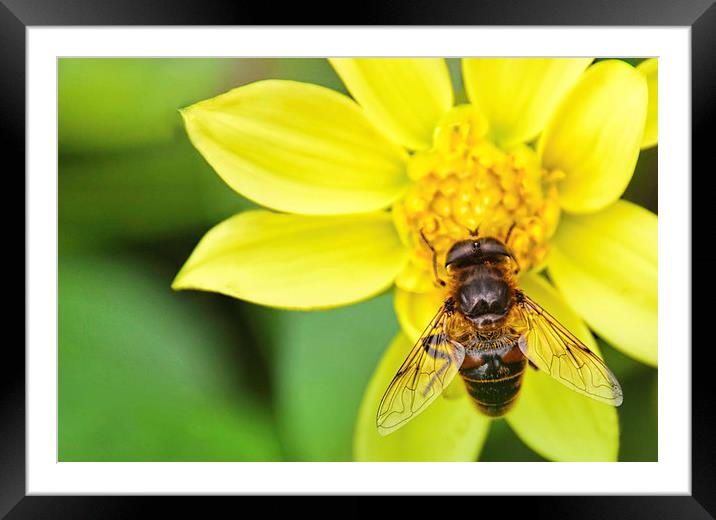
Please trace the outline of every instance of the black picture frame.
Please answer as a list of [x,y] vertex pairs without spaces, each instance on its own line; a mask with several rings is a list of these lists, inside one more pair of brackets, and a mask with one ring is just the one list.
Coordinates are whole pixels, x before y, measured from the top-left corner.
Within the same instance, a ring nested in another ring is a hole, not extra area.
[[[0,91],[0,124],[6,177],[17,177],[25,165],[25,32],[28,26],[59,25],[274,25],[302,23],[316,26],[319,13],[329,14],[336,19],[321,20],[321,24],[394,25],[522,25],[691,26],[692,116],[692,170],[708,176],[716,158],[713,145],[708,145],[706,127],[716,116],[716,0],[554,0],[452,1],[394,0],[390,2],[361,3],[359,9],[334,10],[314,9],[305,3],[285,4],[279,9],[248,2],[218,2],[210,0],[0,0]],[[697,342],[695,334],[692,341],[692,495],[684,496],[497,497],[480,499],[481,514],[502,508],[506,500],[534,514],[560,518],[716,518],[716,432],[714,426],[713,375],[713,342]],[[145,499],[130,497],[49,497],[25,496],[25,355],[18,342],[5,341],[0,382],[0,517],[15,518],[108,518],[132,516],[144,507]],[[693,243],[697,247],[700,237],[713,238],[708,202],[693,201]],[[708,280],[699,280],[701,289],[691,291],[692,323],[709,323],[708,307],[697,299],[712,293]],[[692,248],[692,267],[716,265],[716,254],[698,252],[698,247]],[[351,511],[364,517],[371,512],[355,499]],[[277,505],[263,507],[264,514],[278,512]],[[7,222],[18,221],[16,210]],[[688,172],[670,172],[687,178]],[[186,503],[180,505],[186,514]],[[169,507],[164,499],[161,507]],[[709,190],[701,190],[704,197]]]

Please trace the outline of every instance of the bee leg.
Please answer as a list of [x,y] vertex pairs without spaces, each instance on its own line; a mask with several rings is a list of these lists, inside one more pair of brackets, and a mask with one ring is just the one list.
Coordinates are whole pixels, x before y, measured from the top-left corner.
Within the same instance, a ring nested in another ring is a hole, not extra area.
[[529,367],[530,365],[533,369],[538,370],[540,369],[530,360],[528,360]]
[[421,228],[420,233],[422,238],[432,252],[432,266],[435,279],[437,284],[442,287],[446,287],[446,282],[439,278],[437,264],[437,253],[433,247],[427,239],[422,229]]

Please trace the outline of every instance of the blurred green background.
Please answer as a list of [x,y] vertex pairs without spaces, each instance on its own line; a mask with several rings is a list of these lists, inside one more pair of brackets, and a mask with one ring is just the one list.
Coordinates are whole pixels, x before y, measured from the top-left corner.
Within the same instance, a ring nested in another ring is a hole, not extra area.
[[[345,92],[343,85],[324,59],[77,59],[59,59],[59,460],[64,461],[258,461],[351,460],[352,430],[362,393],[384,349],[398,330],[390,293],[351,307],[319,312],[291,312],[259,307],[216,294],[171,291],[170,282],[203,234],[220,220],[254,205],[228,188],[195,151],[185,135],[177,109],[258,79],[281,78],[317,83]],[[657,460],[657,372],[630,359],[601,342],[602,350],[629,397],[619,411],[622,434],[620,461]],[[524,445],[501,419],[494,423],[480,461],[537,461],[543,459]],[[643,151],[625,197],[657,212],[657,150]],[[461,85],[458,60],[449,60],[456,85]]]

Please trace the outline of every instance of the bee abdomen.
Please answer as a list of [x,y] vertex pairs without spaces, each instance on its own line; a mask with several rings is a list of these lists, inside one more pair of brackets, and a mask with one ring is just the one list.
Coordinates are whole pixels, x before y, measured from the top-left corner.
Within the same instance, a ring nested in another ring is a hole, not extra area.
[[461,369],[460,373],[464,381],[469,394],[481,412],[491,417],[499,417],[504,415],[513,407],[519,394],[527,361],[523,358],[511,363],[504,363],[500,357],[486,361],[486,365]]

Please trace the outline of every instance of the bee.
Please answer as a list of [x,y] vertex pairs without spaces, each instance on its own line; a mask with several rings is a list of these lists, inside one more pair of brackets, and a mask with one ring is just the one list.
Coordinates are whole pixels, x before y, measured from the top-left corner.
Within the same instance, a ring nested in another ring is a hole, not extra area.
[[502,417],[513,407],[518,397],[527,365],[543,371],[573,390],[599,401],[618,407],[623,401],[623,393],[617,379],[601,359],[518,287],[515,279],[521,267],[507,245],[514,223],[504,241],[490,236],[478,238],[476,229],[469,239],[457,242],[448,250],[445,265],[449,278],[447,283],[438,276],[436,253],[421,231],[421,236],[433,253],[433,270],[436,280],[446,291],[446,298],[389,385],[379,405],[376,421],[379,434],[386,435],[401,427],[428,407],[447,387],[459,372],[470,397],[480,412],[491,417]]

